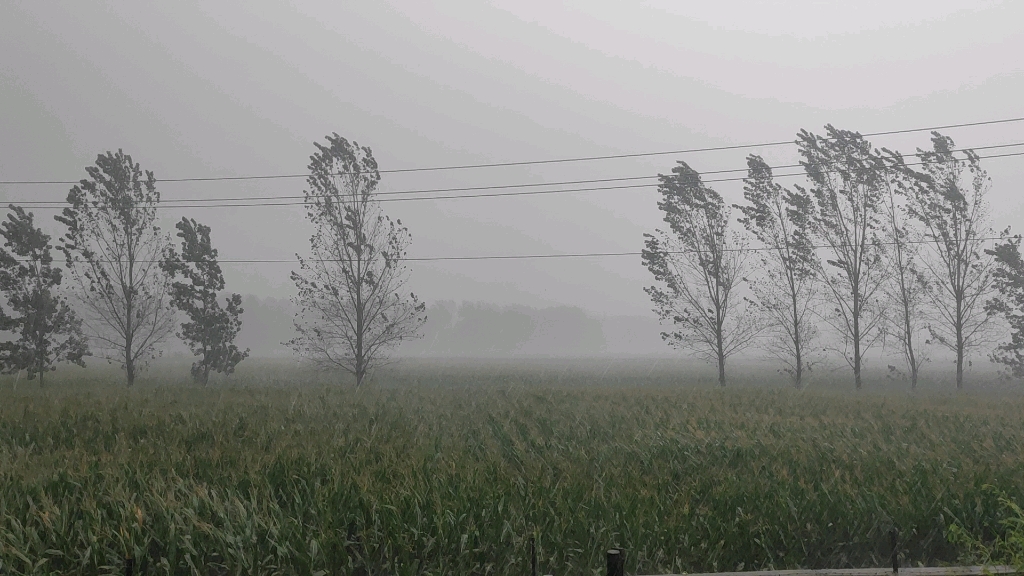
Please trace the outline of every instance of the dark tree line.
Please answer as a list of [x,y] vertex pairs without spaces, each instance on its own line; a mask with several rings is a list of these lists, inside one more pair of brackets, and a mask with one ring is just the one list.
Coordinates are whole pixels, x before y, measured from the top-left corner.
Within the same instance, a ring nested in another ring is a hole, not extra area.
[[[860,134],[827,126],[822,136],[802,130],[795,139],[807,184],[787,188],[775,183],[771,169],[759,156],[749,156],[739,223],[755,244],[757,270],[745,269],[741,255],[725,258],[727,244],[740,252],[745,241],[731,238],[729,217],[719,194],[702,184],[698,174],[682,161],[661,181],[659,206],[670,229],[645,236],[644,262],[657,283],[646,289],[661,319],[674,327],[662,335],[670,343],[717,363],[720,383],[724,385],[726,357],[741,348],[758,347],[780,362],[798,388],[822,352],[839,356],[850,367],[855,387],[860,388],[866,353],[875,347],[895,348],[914,388],[929,347],[943,347],[953,355],[957,389],[964,386],[964,373],[973,351],[996,343],[998,319],[1009,331],[1009,339],[997,344],[989,359],[1007,366],[1012,375],[1024,378],[1024,272],[1017,239],[1008,230],[997,236],[990,226],[986,195],[991,184],[976,152],[957,149],[949,137],[933,132],[930,149],[917,149],[916,162],[908,162],[897,152],[876,149]],[[737,295],[743,289],[749,296],[745,305],[737,305]],[[732,338],[733,349],[720,345]],[[1005,238],[987,250],[992,239]],[[752,322],[759,329],[742,328]]]

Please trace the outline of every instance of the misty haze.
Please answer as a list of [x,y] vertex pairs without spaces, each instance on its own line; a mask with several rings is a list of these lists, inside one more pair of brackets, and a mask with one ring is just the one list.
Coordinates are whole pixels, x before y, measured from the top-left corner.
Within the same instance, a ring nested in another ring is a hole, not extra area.
[[620,2],[391,1],[15,2],[0,5],[0,471],[0,574],[203,574],[720,574],[819,576],[973,576],[1024,573],[1024,196],[1024,4],[1011,0]]

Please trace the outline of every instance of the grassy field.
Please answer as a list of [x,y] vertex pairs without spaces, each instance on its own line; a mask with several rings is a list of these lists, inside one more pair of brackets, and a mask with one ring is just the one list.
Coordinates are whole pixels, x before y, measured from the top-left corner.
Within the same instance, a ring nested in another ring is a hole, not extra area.
[[627,549],[627,572],[644,574],[745,569],[887,565],[889,528],[900,528],[905,565],[954,563],[967,552],[948,542],[945,530],[955,522],[985,541],[997,535],[1004,508],[997,502],[1000,492],[1024,503],[1024,400],[1019,393],[909,393],[883,382],[858,395],[819,388],[801,392],[766,385],[754,374],[734,389],[684,385],[672,367],[617,369],[596,362],[587,373],[555,363],[495,368],[481,364],[414,366],[381,374],[368,389],[354,391],[282,365],[251,365],[238,376],[204,390],[180,383],[165,369],[129,392],[106,372],[70,373],[41,392],[34,383],[0,380],[0,561],[10,574],[121,574],[125,555],[158,574],[345,574],[367,569],[370,574],[528,574],[528,536],[536,534],[542,573],[602,573],[604,550],[617,545]]

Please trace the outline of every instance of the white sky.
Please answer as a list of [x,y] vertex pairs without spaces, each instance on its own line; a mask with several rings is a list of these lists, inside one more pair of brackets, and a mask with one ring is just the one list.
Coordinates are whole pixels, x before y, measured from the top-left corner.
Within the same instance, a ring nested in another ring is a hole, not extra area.
[[[383,169],[661,150],[791,139],[801,127],[819,132],[825,124],[867,132],[1024,116],[1024,1],[614,2],[609,1],[407,2],[5,2],[0,11],[0,180],[79,179],[98,153],[121,147],[159,178],[304,172],[313,143],[332,131],[372,147]],[[407,224],[413,235],[412,256],[432,256],[640,250],[643,233],[659,224],[654,190],[612,190],[547,196],[388,203],[387,210]],[[412,285],[423,298],[529,304],[576,304],[598,313],[646,314],[650,307],[641,287],[651,282],[638,257],[580,260],[414,263]],[[165,226],[186,214],[210,225],[223,258],[288,258],[307,249],[308,232],[300,208],[165,209]],[[670,170],[674,157],[386,176],[385,190],[436,188],[647,175]],[[989,160],[996,227],[1023,226],[1024,157]],[[243,183],[162,184],[164,198],[302,194],[302,179]],[[290,264],[226,267],[230,290],[261,295],[288,296]],[[963,147],[1024,142],[1024,123],[948,131]],[[69,186],[0,186],[0,201],[63,200]],[[684,158],[698,170],[743,168],[746,151],[692,154]],[[929,143],[926,133],[874,139],[874,143],[909,151]],[[790,147],[759,150],[773,163],[791,163],[796,152]],[[739,182],[717,185],[731,203],[742,200]],[[52,235],[61,232],[45,210],[38,210]]]

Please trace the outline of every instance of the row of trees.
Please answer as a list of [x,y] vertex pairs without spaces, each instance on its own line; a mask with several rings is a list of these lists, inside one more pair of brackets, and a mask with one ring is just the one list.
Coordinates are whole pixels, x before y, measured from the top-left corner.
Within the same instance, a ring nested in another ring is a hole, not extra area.
[[803,385],[807,372],[829,352],[837,354],[851,367],[856,388],[862,387],[862,369],[867,352],[878,345],[896,350],[914,388],[927,358],[926,345],[946,348],[955,358],[957,388],[963,388],[964,368],[974,350],[997,341],[996,319],[1002,318],[1010,336],[990,353],[991,360],[1005,365],[1013,376],[1024,376],[1024,264],[1019,253],[1020,238],[992,231],[985,197],[991,182],[972,150],[958,151],[950,138],[933,132],[931,150],[917,150],[917,162],[907,162],[899,152],[875,148],[859,134],[827,126],[824,136],[801,130],[796,140],[808,185],[788,188],[776,183],[771,169],[760,156],[749,155],[743,205],[736,205],[742,231],[731,231],[730,206],[683,161],[668,175],[660,175],[661,208],[667,228],[646,236],[642,260],[657,282],[647,290],[661,319],[674,327],[662,335],[667,342],[717,363],[720,384],[725,385],[727,358],[743,350],[757,346],[781,362],[797,388]]
[[[54,218],[66,228],[56,247],[23,208],[11,205],[7,220],[0,227],[5,243],[0,252],[0,288],[8,304],[0,307],[0,329],[14,336],[0,345],[0,366],[5,374],[26,371],[29,379],[42,378],[62,361],[84,366],[90,343],[97,348],[95,355],[123,367],[130,387],[147,361],[160,353],[159,345],[175,331],[198,358],[191,368],[194,379],[205,384],[211,372],[231,373],[249,351],[241,351],[232,343],[240,328],[241,296],[232,293],[223,308],[217,298],[224,287],[224,279],[210,237],[210,228],[185,217],[175,225],[181,242],[180,253],[155,223],[159,197],[152,172],[144,172],[121,150],[98,156],[95,165],[87,168],[88,177],[70,190],[64,210]],[[54,265],[52,251],[63,253],[71,287],[64,286],[65,271]],[[187,319],[178,325],[179,312]]]
[[[233,343],[241,327],[241,295],[234,293],[219,301],[226,285],[208,227],[186,217],[176,224],[180,251],[156,224],[160,197],[153,172],[143,170],[121,151],[100,155],[86,178],[69,191],[66,208],[55,219],[66,228],[56,247],[23,208],[11,205],[7,221],[0,224],[5,243],[0,252],[0,290],[6,298],[6,307],[0,303],[0,330],[14,335],[0,345],[0,369],[6,373],[26,371],[29,379],[43,376],[64,361],[84,366],[90,343],[98,349],[96,354],[123,367],[129,387],[147,362],[161,353],[161,346],[175,330],[197,358],[190,371],[195,380],[206,385],[212,372],[230,374],[248,354]],[[402,294],[408,275],[403,262],[410,239],[407,228],[383,214],[374,194],[381,177],[371,151],[333,133],[311,158],[305,204],[313,229],[310,258],[298,257],[300,271],[291,273],[298,290],[296,302],[302,311],[295,318],[296,337],[287,343],[299,354],[325,366],[350,371],[359,385],[401,340],[416,337],[425,319],[424,306],[413,294]],[[63,253],[71,287],[62,286],[65,273],[53,264],[53,250]]]

